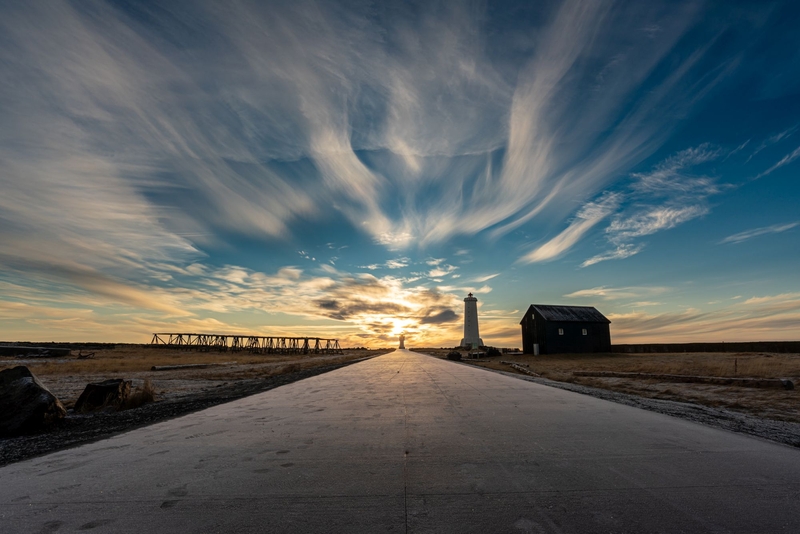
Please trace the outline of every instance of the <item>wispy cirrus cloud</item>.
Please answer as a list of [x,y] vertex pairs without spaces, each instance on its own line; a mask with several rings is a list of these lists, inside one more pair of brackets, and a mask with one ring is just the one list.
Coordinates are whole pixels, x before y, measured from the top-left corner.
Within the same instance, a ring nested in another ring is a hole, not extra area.
[[770,174],[776,170],[794,161],[800,157],[800,145],[795,150],[790,153],[786,155],[780,160],[776,163],[764,171],[758,174],[754,179],[759,179]]
[[798,130],[798,124],[791,127],[776,134],[770,136],[764,140],[757,146],[746,160],[745,163],[748,163],[752,158],[765,149],[793,135]]
[[637,287],[633,286],[627,287],[612,287],[601,286],[577,291],[564,295],[565,298],[599,298],[605,300],[634,299],[649,297],[662,294],[666,292],[669,288],[656,286],[650,287]]
[[619,195],[613,194],[608,194],[597,201],[588,203],[576,214],[575,219],[568,227],[555,237],[535,249],[520,259],[524,263],[532,263],[553,260],[563,255],[581,239],[585,233],[609,215],[619,206]]
[[[135,314],[160,313],[173,324],[216,324],[196,313],[232,313],[238,310],[290,313],[285,301],[308,307],[321,299],[318,292],[347,286],[345,272],[329,265],[312,276],[293,266],[266,276],[222,258],[242,239],[269,248],[303,249],[302,258],[314,262],[321,256],[302,239],[315,240],[314,225],[337,226],[336,242],[362,236],[391,250],[428,247],[460,235],[497,238],[545,216],[559,224],[583,205],[563,232],[524,257],[531,262],[559,258],[615,211],[603,189],[657,150],[679,121],[733,69],[742,44],[731,38],[724,61],[708,50],[736,21],[698,29],[701,12],[696,2],[616,5],[568,0],[533,6],[530,18],[493,4],[363,3],[301,1],[289,3],[238,2],[224,6],[207,1],[125,5],[97,0],[78,3],[58,0],[47,4],[5,3],[0,6],[0,63],[10,84],[0,84],[0,267],[5,275],[67,293],[67,299]],[[620,213],[619,235],[634,240],[650,225],[681,219],[678,205],[650,215]],[[313,318],[339,316],[356,330],[379,306],[363,296],[363,301],[331,304]],[[384,310],[405,318],[448,318],[445,305],[399,303]],[[605,259],[634,254],[642,245],[618,239]],[[426,269],[424,282],[454,276],[454,267],[443,264]],[[682,45],[689,29],[702,34],[703,46]],[[645,187],[650,195],[659,194],[655,176]],[[704,186],[683,181],[687,194]],[[413,292],[408,278],[394,289]],[[375,284],[353,285],[365,293]]]
[[495,278],[501,274],[499,273],[493,273],[495,274],[486,275],[473,278],[472,279],[473,282],[478,283],[482,283],[492,279]]
[[[16,170],[5,185],[17,190],[30,169],[41,172],[45,157],[58,169],[70,155],[81,154],[90,165],[106,165],[106,189],[119,196],[117,203],[139,199],[128,207],[152,219],[163,234],[206,236],[194,242],[213,241],[219,229],[287,238],[297,217],[312,218],[332,203],[359,230],[390,246],[441,241],[455,234],[474,234],[501,223],[505,232],[551,206],[563,212],[577,190],[588,198],[617,172],[655,150],[665,126],[647,112],[655,103],[667,108],[683,106],[678,84],[699,71],[702,54],[685,58],[678,69],[659,79],[654,70],[691,24],[696,12],[690,1],[668,12],[636,6],[614,11],[609,6],[567,1],[548,11],[543,27],[527,42],[515,42],[521,27],[500,47],[514,52],[508,56],[493,55],[488,45],[487,12],[475,6],[417,7],[376,7],[372,16],[352,7],[309,1],[271,6],[243,2],[224,10],[211,3],[192,3],[189,23],[178,6],[121,11],[101,2],[8,8],[3,15],[9,76],[36,84],[38,91],[27,91],[25,84],[4,87],[1,99],[17,112],[5,115],[3,131],[14,131],[19,143],[32,149],[23,159],[17,150],[3,155],[12,164],[36,167]],[[641,27],[659,27],[658,34],[621,32],[633,19]],[[397,195],[405,206],[399,218],[385,206]],[[504,161],[492,166],[492,153],[506,146]],[[60,171],[52,179],[79,186],[86,180],[70,180]],[[624,105],[634,98],[634,112],[619,122]],[[594,90],[588,99],[576,80],[590,81]],[[439,192],[430,203],[417,201],[432,188]],[[386,151],[387,158],[365,158],[364,152]],[[598,65],[587,63],[587,55],[602,58]],[[40,195],[39,186],[28,188],[25,194]]]
[[753,229],[734,234],[727,237],[718,242],[718,244],[734,243],[738,243],[760,236],[769,234],[780,233],[790,230],[800,225],[800,222],[791,222],[793,223],[777,224]]
[[606,240],[613,246],[611,250],[594,256],[584,261],[581,266],[587,267],[603,261],[626,258],[637,254],[644,248],[644,244],[636,242],[639,238],[673,228],[711,212],[706,198],[721,192],[725,188],[712,178],[691,173],[691,168],[717,159],[723,151],[706,143],[679,152],[667,158],[655,166],[650,172],[632,174],[633,182],[625,195],[629,205],[615,216],[605,231]]

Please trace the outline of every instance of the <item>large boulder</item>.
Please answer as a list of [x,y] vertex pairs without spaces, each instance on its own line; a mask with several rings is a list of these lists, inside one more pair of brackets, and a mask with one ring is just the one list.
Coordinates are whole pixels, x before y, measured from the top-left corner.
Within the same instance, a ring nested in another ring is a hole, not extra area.
[[75,413],[84,413],[94,411],[103,408],[112,408],[118,410],[122,407],[128,398],[131,390],[131,382],[120,379],[111,379],[96,383],[92,383],[88,384],[76,402],[74,408]]
[[0,437],[8,437],[40,431],[66,415],[66,410],[62,404],[33,374],[26,366],[19,366],[13,368],[0,371]]

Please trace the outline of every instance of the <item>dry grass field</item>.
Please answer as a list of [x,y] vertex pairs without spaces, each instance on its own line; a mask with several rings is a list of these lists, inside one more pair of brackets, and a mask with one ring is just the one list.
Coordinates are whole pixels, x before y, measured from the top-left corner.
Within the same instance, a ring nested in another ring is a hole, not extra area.
[[[671,354],[591,354],[569,355],[504,355],[479,361],[462,360],[470,364],[510,372],[518,372],[502,361],[518,363],[548,379],[579,384],[646,397],[688,402],[743,412],[763,418],[800,423],[800,354],[744,353],[675,353]],[[49,359],[0,357],[0,369],[25,364],[69,409],[88,383],[113,378],[132,380],[134,388],[141,388],[148,379],[155,389],[156,400],[177,399],[219,387],[379,355],[393,350],[346,350],[344,355],[261,355],[244,352],[203,352],[156,348],[146,345],[119,345],[116,349],[98,350],[92,359],[77,359],[77,351],[69,358]],[[646,379],[573,376],[574,371],[603,371],[698,375],[727,377],[790,378],[797,386],[796,390],[765,389],[692,383],[677,383]],[[180,369],[165,371],[151,371],[152,366],[228,363],[202,369]],[[449,349],[413,349],[444,358]]]
[[[336,364],[385,353],[391,350],[344,350],[344,354],[320,354],[298,355],[276,354],[253,354],[246,352],[191,351],[152,347],[148,345],[119,345],[113,349],[98,350],[90,359],[78,359],[78,350],[70,358],[26,358],[0,357],[0,370],[19,365],[26,365],[69,409],[88,383],[117,378],[132,380],[134,388],[142,387],[148,379],[155,389],[156,400],[175,398],[199,392],[238,381],[255,380],[317,367]],[[193,364],[221,364],[228,364],[200,369],[181,369],[162,371],[151,371],[152,367]]]
[[[519,363],[545,378],[647,397],[686,402],[743,412],[763,418],[800,423],[800,354],[746,353],[666,353],[662,354],[600,354],[530,355],[505,355],[481,361],[461,360],[474,365],[511,372],[519,372],[501,361]],[[577,377],[572,374],[576,371],[602,371],[697,375],[725,377],[789,378],[797,385],[795,390],[766,389],[693,383],[680,383],[641,379],[619,378]],[[449,350],[421,350],[443,358]]]

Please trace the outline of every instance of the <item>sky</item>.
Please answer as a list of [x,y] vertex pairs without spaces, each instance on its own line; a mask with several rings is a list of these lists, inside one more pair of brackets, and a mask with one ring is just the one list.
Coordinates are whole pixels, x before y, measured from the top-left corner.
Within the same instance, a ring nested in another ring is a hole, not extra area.
[[471,291],[478,299],[481,338],[490,346],[519,347],[521,316],[531,304],[593,305],[611,320],[612,343],[777,340],[800,340],[800,4],[792,1],[542,1],[532,2],[208,1],[58,1],[0,3],[0,336],[1,340],[148,342],[155,331],[333,337],[344,346],[393,346],[402,332],[409,347],[458,345],[463,334],[463,298]]

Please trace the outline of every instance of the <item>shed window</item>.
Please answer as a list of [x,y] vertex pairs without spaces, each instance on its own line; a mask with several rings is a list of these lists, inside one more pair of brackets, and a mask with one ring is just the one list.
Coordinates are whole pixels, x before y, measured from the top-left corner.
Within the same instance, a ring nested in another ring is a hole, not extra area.
[[558,330],[558,334],[561,336],[564,335],[564,331],[563,328],[559,328]]
[[587,334],[588,336],[588,332],[586,328],[582,329],[582,335],[586,336]]

